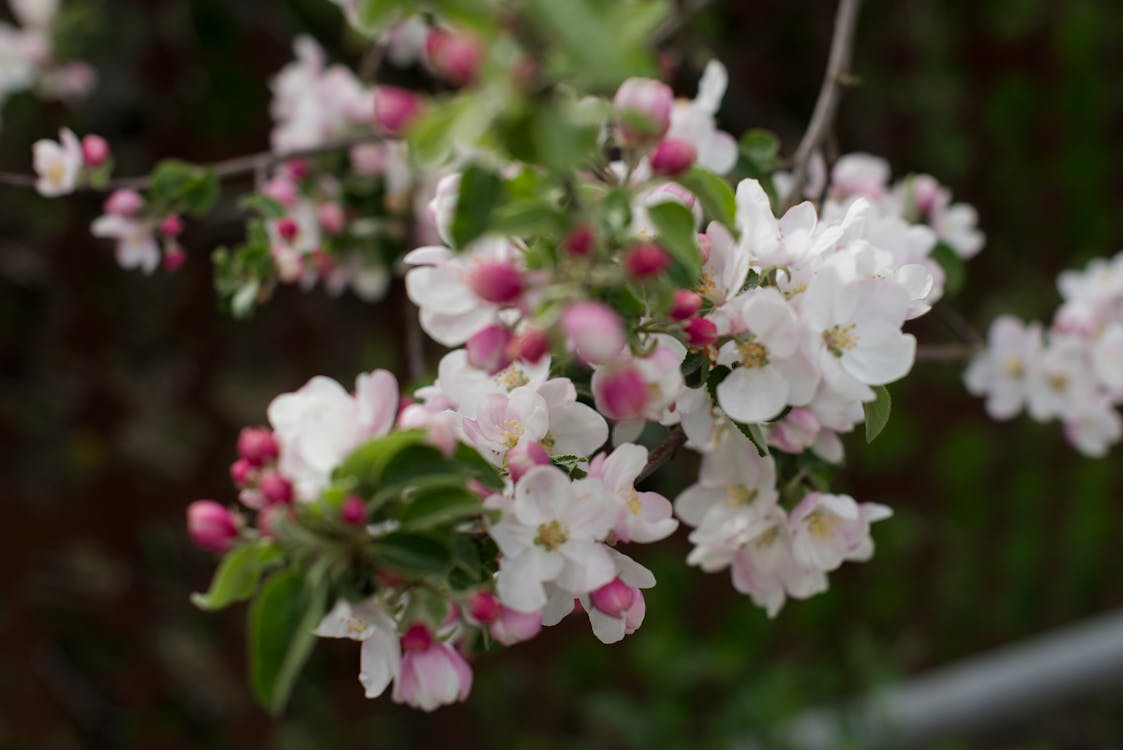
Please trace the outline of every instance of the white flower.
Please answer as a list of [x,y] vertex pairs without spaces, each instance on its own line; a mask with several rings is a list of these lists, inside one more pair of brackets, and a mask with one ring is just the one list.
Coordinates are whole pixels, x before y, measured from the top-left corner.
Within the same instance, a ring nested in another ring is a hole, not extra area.
[[116,240],[115,258],[119,266],[127,270],[137,268],[146,274],[151,274],[159,267],[161,256],[160,246],[149,224],[127,217],[116,215],[104,215],[95,220],[91,226],[91,233],[96,237]]
[[916,339],[900,330],[910,306],[909,294],[901,285],[891,280],[861,279],[845,283],[833,269],[825,269],[814,278],[802,301],[802,317],[815,334],[813,345],[819,368],[828,385],[840,393],[863,400],[870,400],[872,395],[867,386],[888,384],[904,376],[912,367],[916,346]]
[[1123,322],[1116,322],[1109,326],[1096,341],[1092,349],[1091,356],[1094,371],[1099,382],[1110,388],[1118,391],[1123,389]]
[[1119,442],[1123,435],[1123,420],[1110,404],[1099,400],[1094,400],[1080,407],[1076,413],[1065,420],[1064,431],[1069,442],[1083,454],[1092,457],[1103,457],[1111,446]]
[[599,478],[617,505],[617,517],[614,529],[615,536],[622,542],[648,543],[658,541],[671,535],[678,528],[678,521],[674,519],[670,501],[658,493],[637,491],[634,486],[637,478],[648,462],[648,451],[643,446],[627,443],[617,446],[608,457],[601,453],[590,462],[589,476]]
[[731,570],[733,585],[739,592],[749,595],[756,604],[764,608],[770,618],[775,618],[788,596],[803,599],[825,591],[828,586],[826,574],[821,570],[804,566],[797,562],[794,555],[792,535],[784,511],[778,507],[772,507],[761,519],[733,555]]
[[461,416],[471,419],[476,417],[478,408],[484,397],[493,394],[508,394],[516,388],[526,385],[537,386],[545,382],[549,370],[550,358],[546,356],[536,364],[532,365],[517,361],[494,375],[470,366],[464,349],[457,349],[445,355],[438,364],[438,374],[435,386],[418,390],[416,396],[427,400],[438,394],[445,396]]
[[399,396],[397,381],[389,372],[378,370],[358,377],[354,396],[346,392],[338,382],[323,376],[316,376],[295,392],[280,395],[274,399],[267,409],[268,418],[280,447],[279,469],[293,484],[299,499],[311,502],[328,483],[331,473],[348,455],[364,441],[385,435],[394,424]]
[[1022,411],[1027,397],[1028,376],[1036,367],[1041,351],[1041,330],[1038,324],[1025,325],[1012,316],[1001,316],[993,322],[989,331],[987,348],[975,356],[966,370],[965,379],[967,388],[973,395],[986,396],[986,411],[994,419],[1001,420],[1010,419]]
[[611,580],[615,573],[615,565],[607,547],[601,543],[613,526],[617,511],[598,479],[583,479],[571,482],[563,472],[551,466],[539,466],[529,470],[516,486],[512,511],[490,530],[503,555],[497,579],[497,592],[502,603],[513,609],[528,613],[540,609],[548,602],[543,583],[552,582],[574,594],[588,593]]
[[720,174],[725,174],[732,170],[736,163],[738,154],[736,142],[731,135],[717,129],[714,119],[728,84],[728,73],[720,62],[713,60],[707,64],[700,82],[697,97],[692,101],[677,101],[671,115],[671,124],[665,138],[687,141],[697,150],[697,165]]
[[37,192],[46,197],[56,197],[73,192],[77,185],[84,161],[81,143],[72,131],[64,128],[60,130],[60,142],[43,139],[33,143],[33,156],[34,168],[39,178],[36,183]]
[[718,428],[720,435],[714,449],[703,457],[698,482],[685,490],[675,501],[675,513],[687,524],[696,527],[721,527],[731,519],[740,516],[757,517],[778,501],[775,464],[770,456],[760,457],[756,448],[734,425],[725,420]]
[[870,523],[890,517],[892,513],[888,507],[872,503],[858,504],[848,495],[832,495],[813,492],[805,496],[792,512],[789,521],[792,532],[792,546],[795,560],[804,566],[826,572],[836,569],[844,560],[861,561],[867,560],[873,555],[873,545],[869,528]]
[[969,259],[977,255],[985,243],[985,236],[977,227],[978,215],[974,207],[964,203],[957,203],[937,213],[932,217],[932,225],[940,238],[954,250],[961,258]]
[[830,191],[833,197],[842,199],[854,196],[863,196],[874,201],[879,201],[886,196],[890,174],[890,168],[887,160],[864,153],[854,153],[841,156],[831,169]]
[[718,363],[734,368],[716,388],[718,403],[731,418],[743,423],[763,422],[777,416],[786,405],[801,406],[807,404],[815,393],[818,377],[815,365],[800,350],[800,343],[804,336],[803,327],[782,294],[773,288],[752,290],[740,299],[740,317],[745,327],[744,332],[737,332],[737,338],[723,345],[718,354]]
[[492,394],[483,398],[479,404],[476,419],[462,419],[464,434],[482,455],[497,466],[504,466],[507,454],[512,448],[532,441],[537,442],[542,440],[549,430],[549,413],[547,403],[536,390],[528,386],[522,386],[511,391],[510,395]]
[[459,253],[442,246],[419,247],[402,258],[405,264],[413,266],[405,275],[406,287],[410,299],[421,309],[420,318],[422,327],[429,335],[440,343],[450,347],[462,344],[476,332],[497,321],[501,305],[484,300],[472,288],[471,275],[480,265],[494,262],[515,263],[518,259],[518,250],[503,237],[487,236],[477,240]]
[[1037,366],[1030,371],[1026,386],[1028,412],[1033,419],[1040,421],[1077,415],[1094,396],[1094,381],[1088,361],[1086,344],[1082,339],[1057,335],[1053,335],[1037,362]]
[[608,426],[604,418],[594,409],[578,401],[576,388],[568,378],[553,378],[537,386],[537,392],[545,401],[548,412],[548,431],[542,442],[551,455],[560,456],[564,455],[589,456],[605,443],[608,437]]
[[377,698],[398,675],[401,661],[401,649],[396,625],[391,617],[373,600],[353,606],[340,599],[314,631],[317,636],[331,638],[346,638],[362,642],[359,677],[367,698]]
[[59,7],[59,0],[9,0],[12,11],[23,27],[43,29],[49,27],[57,15]]

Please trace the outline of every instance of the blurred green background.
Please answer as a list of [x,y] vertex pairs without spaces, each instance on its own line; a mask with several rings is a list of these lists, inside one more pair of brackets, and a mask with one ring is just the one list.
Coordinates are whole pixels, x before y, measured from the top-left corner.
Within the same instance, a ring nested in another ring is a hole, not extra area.
[[[184,271],[148,278],[116,269],[109,247],[92,241],[87,230],[99,204],[93,196],[49,203],[30,193],[0,189],[0,444],[5,485],[0,531],[0,748],[399,748],[403,747],[594,748],[735,747],[751,734],[772,748],[774,726],[796,712],[1123,605],[1118,551],[1123,545],[1121,454],[1084,460],[1065,444],[1058,425],[994,424],[962,387],[957,366],[924,364],[894,389],[894,419],[873,446],[853,435],[837,490],[894,506],[897,516],[876,528],[877,557],[834,574],[829,594],[789,605],[771,622],[727,581],[686,567],[684,534],[637,555],[658,574],[643,628],[618,646],[601,646],[580,616],[519,647],[480,656],[471,700],[429,716],[362,698],[355,644],[322,642],[284,717],[274,722],[252,704],[244,679],[243,609],[210,615],[194,610],[186,596],[206,585],[213,561],[189,545],[183,527],[184,506],[195,497],[233,498],[226,474],[239,425],[262,422],[269,398],[321,372],[345,381],[376,365],[401,371],[400,290],[378,307],[286,290],[252,320],[237,324],[216,312],[207,257],[212,246],[239,238],[240,220],[231,206],[185,235],[190,259]],[[867,0],[859,26],[854,71],[862,83],[846,92],[837,130],[837,148],[885,154],[899,173],[929,171],[978,208],[989,240],[953,305],[982,330],[1000,310],[1047,319],[1056,305],[1055,274],[1123,247],[1123,6],[1117,0]],[[257,151],[267,142],[267,78],[289,59],[290,38],[308,29],[340,60],[358,59],[333,7],[323,0],[109,0],[88,3],[79,53],[101,72],[101,86],[79,111],[18,96],[4,109],[0,169],[29,170],[30,143],[65,126],[110,137],[122,174],[139,174],[164,155],[202,161]],[[686,96],[709,55],[727,63],[732,83],[721,117],[728,131],[770,127],[793,149],[819,90],[834,2],[723,0],[683,32],[676,84]],[[1044,711],[944,748],[1092,748],[1117,746],[1123,735],[1123,690]],[[671,495],[689,480],[691,460],[666,467],[652,482]],[[923,343],[955,340],[938,319],[914,326]]]

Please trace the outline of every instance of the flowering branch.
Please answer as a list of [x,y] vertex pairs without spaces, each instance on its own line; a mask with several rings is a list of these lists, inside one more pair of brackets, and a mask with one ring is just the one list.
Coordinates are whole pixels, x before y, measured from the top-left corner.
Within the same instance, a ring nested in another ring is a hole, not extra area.
[[[308,148],[277,152],[267,151],[223,160],[203,166],[220,179],[231,179],[260,173],[273,167],[294,159],[313,157],[348,149],[357,145],[383,141],[382,137],[374,133],[364,133],[358,135]],[[151,187],[153,177],[146,175],[136,177],[112,178],[97,186],[89,186],[89,190],[99,193],[108,193],[120,189],[145,190]],[[35,189],[38,176],[20,173],[0,172],[0,186],[16,188]]]
[[834,120],[840,97],[840,85],[847,81],[861,0],[840,0],[836,16],[833,37],[826,72],[810,123],[796,150],[793,160],[791,187],[787,197],[789,201],[800,192],[806,179],[809,160],[827,135]]

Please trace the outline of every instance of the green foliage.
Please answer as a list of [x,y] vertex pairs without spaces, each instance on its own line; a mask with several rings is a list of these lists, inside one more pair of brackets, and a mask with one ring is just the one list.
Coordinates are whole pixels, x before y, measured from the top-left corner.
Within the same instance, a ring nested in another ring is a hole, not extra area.
[[780,143],[778,138],[770,132],[760,129],[751,129],[744,134],[738,143],[738,159],[730,180],[735,184],[746,178],[758,180],[775,205],[777,198],[775,188],[770,175],[778,168]]
[[327,589],[314,570],[307,576],[295,570],[283,570],[269,578],[250,608],[247,628],[250,683],[257,700],[274,715],[283,711],[296,678],[311,652],[316,637],[313,632],[323,617],[327,607]]
[[736,205],[734,192],[727,181],[718,175],[700,167],[694,167],[676,179],[681,185],[691,191],[699,200],[707,216],[724,225],[732,231],[736,233]]
[[455,247],[462,249],[489,229],[493,212],[503,199],[503,181],[496,172],[478,164],[472,164],[462,171],[455,212],[451,224],[451,235]]
[[966,268],[963,259],[946,243],[941,241],[937,243],[930,253],[930,257],[940,265],[944,272],[944,292],[947,297],[954,296],[961,290],[966,278]]
[[159,163],[153,172],[148,197],[150,204],[161,212],[168,213],[180,213],[196,216],[204,215],[211,210],[220,193],[220,185],[217,175],[211,169],[172,159],[167,159]]
[[680,288],[692,288],[697,282],[701,272],[701,257],[698,249],[693,212],[678,202],[669,201],[648,207],[648,213],[659,232],[659,242],[671,255],[673,261],[669,271],[670,278]]
[[211,584],[206,594],[196,593],[191,596],[192,603],[204,610],[218,610],[236,602],[250,598],[255,592],[260,578],[281,556],[280,550],[271,540],[261,539],[242,544],[227,552],[215,573]]
[[386,566],[410,577],[444,576],[448,572],[452,562],[452,554],[448,546],[432,536],[417,534],[395,533],[378,540],[374,549],[379,561]]
[[881,432],[888,423],[892,405],[890,393],[885,386],[873,386],[876,397],[875,400],[863,403],[863,409],[865,416],[865,432],[867,442],[872,442]]

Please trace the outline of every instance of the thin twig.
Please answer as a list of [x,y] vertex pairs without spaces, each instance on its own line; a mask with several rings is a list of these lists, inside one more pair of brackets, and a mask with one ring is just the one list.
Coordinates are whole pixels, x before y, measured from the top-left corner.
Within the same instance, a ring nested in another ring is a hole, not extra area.
[[648,462],[635,480],[637,482],[646,478],[671,459],[686,442],[686,436],[681,426],[675,426],[666,436],[662,442],[649,452]]
[[977,348],[985,346],[985,338],[955,309],[941,304],[933,309],[937,318],[963,342]]
[[945,344],[943,345],[926,345],[918,347],[916,353],[916,361],[936,363],[940,362],[949,363],[958,363],[967,361],[982,348],[978,345],[968,344]]
[[[313,147],[282,152],[264,152],[223,160],[206,165],[221,180],[255,174],[290,160],[318,156],[350,148],[357,145],[381,141],[382,137],[374,133],[366,133]],[[145,190],[151,186],[151,175],[136,177],[109,179],[104,186],[84,188],[90,192],[103,193],[119,189]],[[0,172],[0,186],[19,188],[34,188],[38,178],[34,175]]]
[[810,122],[792,160],[792,184],[785,202],[789,202],[800,193],[806,178],[808,164],[812,154],[822,144],[833,124],[840,97],[840,89],[850,76],[849,71],[861,0],[840,0],[836,16],[827,69]]
[[405,341],[408,372],[411,380],[417,381],[423,378],[426,373],[425,339],[419,321],[419,310],[407,296],[403,296],[403,321],[405,328]]

